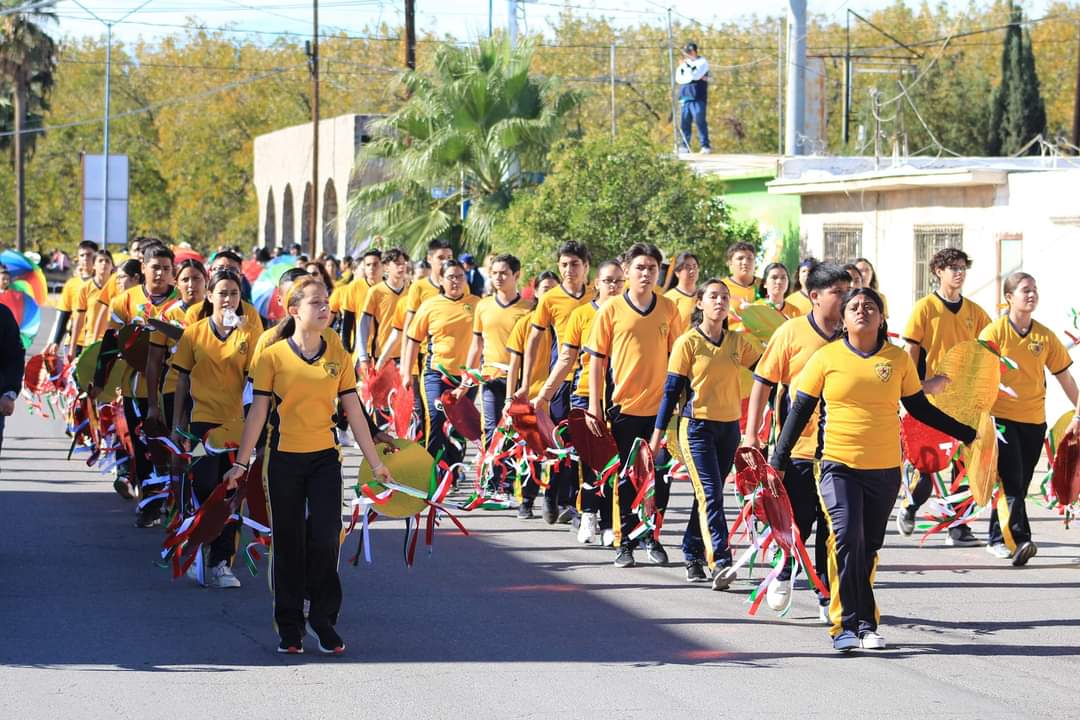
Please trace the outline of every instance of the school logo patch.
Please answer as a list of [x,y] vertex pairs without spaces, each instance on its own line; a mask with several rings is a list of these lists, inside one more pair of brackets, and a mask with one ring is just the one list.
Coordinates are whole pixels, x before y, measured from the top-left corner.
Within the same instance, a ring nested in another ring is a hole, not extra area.
[[333,377],[337,377],[340,371],[340,364],[333,362],[324,362],[324,368],[328,376]]
[[666,323],[662,323],[659,328],[659,331],[661,338],[667,338],[669,331],[669,325]]
[[1039,337],[1032,337],[1028,345],[1030,352],[1034,355],[1040,355],[1045,346],[1044,341]]
[[248,340],[242,340],[238,346],[238,352],[244,355],[248,354]]
[[474,311],[474,306],[471,304],[464,304],[463,306],[467,313],[473,313]]
[[875,372],[881,382],[885,383],[888,382],[892,374],[892,367],[890,363],[886,362],[881,362],[874,365]]

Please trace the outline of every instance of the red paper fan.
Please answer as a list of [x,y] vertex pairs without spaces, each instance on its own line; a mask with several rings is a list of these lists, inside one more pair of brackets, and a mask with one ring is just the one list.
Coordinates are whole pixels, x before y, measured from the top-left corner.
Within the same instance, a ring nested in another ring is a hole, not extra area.
[[543,456],[546,452],[547,446],[542,437],[537,415],[533,407],[529,402],[522,400],[513,400],[507,412],[511,419],[512,426],[533,453],[538,456]]
[[482,435],[480,414],[474,402],[466,397],[459,401],[450,390],[443,392],[440,398],[443,405],[444,412],[452,427],[467,440],[474,441],[479,441]]
[[741,496],[747,497],[753,493],[761,483],[767,479],[766,468],[767,464],[760,450],[749,446],[738,447],[735,455],[736,489]]
[[1068,506],[1075,502],[1080,496],[1080,443],[1075,436],[1066,437],[1057,449],[1053,462],[1052,483],[1055,495],[1062,506]]
[[59,375],[62,368],[62,364],[55,355],[38,354],[32,357],[26,362],[23,381],[25,386],[31,393],[38,395],[50,392],[57,388],[54,379]]
[[922,473],[929,474],[940,472],[948,467],[956,448],[956,441],[948,435],[920,422],[908,413],[903,419],[901,424],[903,448],[906,460]]
[[[781,482],[763,484],[762,491],[755,496],[754,505],[754,515],[769,525],[772,531],[773,537],[780,547],[789,552],[793,551],[795,544],[793,511],[790,500]],[[766,465],[766,473],[775,473],[774,469]],[[772,484],[777,488],[775,493],[771,488]]]
[[598,423],[603,431],[603,435],[598,437],[589,428],[586,421],[588,414],[584,409],[577,408],[570,411],[568,421],[570,436],[581,462],[599,474],[603,472],[612,458],[618,455],[618,447],[606,424],[602,420]]
[[365,380],[365,385],[375,407],[380,408],[385,408],[390,406],[389,398],[390,392],[396,388],[400,387],[400,373],[395,363],[387,362],[378,372],[371,375]]
[[639,499],[642,501],[645,514],[648,518],[656,514],[655,496],[646,496],[648,489],[655,484],[655,469],[654,460],[650,445],[642,439],[638,444],[637,452],[629,476],[636,492],[635,502],[631,506],[636,506]]
[[252,520],[266,527],[270,527],[270,520],[267,505],[267,501],[262,476],[263,455],[259,454],[252,464],[247,476],[247,480],[244,485],[244,497],[247,507],[247,516]]
[[412,383],[395,388],[390,398],[390,403],[392,411],[395,431],[398,438],[405,439],[412,423],[414,398]]

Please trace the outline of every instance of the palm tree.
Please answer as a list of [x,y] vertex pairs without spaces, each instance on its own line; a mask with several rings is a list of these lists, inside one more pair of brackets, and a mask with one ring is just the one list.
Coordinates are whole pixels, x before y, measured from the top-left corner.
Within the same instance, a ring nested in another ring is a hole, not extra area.
[[373,170],[384,179],[355,191],[348,206],[362,234],[380,235],[390,243],[406,247],[415,255],[429,240],[443,235],[480,256],[487,252],[493,220],[509,205],[516,190],[535,183],[544,169],[548,150],[561,133],[563,117],[580,102],[578,94],[560,89],[557,81],[528,75],[534,47],[526,41],[513,48],[502,38],[481,40],[476,47],[461,48],[446,44],[436,49],[433,78],[410,70],[401,79],[409,98],[399,110],[373,124],[373,140],[359,152],[358,173]]
[[[4,93],[10,97],[11,137],[16,185],[16,247],[21,251],[25,249],[25,179],[24,166],[28,151],[27,139],[23,133],[29,118],[40,124],[40,113],[47,109],[47,99],[54,82],[54,74],[57,62],[57,45],[42,27],[56,23],[55,0],[46,0],[36,3],[28,3],[23,0],[0,0],[0,12],[9,11],[0,17],[0,81],[4,86]],[[25,8],[12,12],[16,8]]]

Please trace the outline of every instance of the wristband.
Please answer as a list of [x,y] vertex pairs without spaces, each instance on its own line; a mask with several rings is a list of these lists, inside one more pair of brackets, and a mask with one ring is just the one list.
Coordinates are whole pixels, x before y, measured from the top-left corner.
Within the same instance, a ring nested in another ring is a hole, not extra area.
[[373,475],[375,474],[382,469],[386,468],[385,464],[381,463],[377,465],[373,465],[371,469]]
[[238,467],[245,471],[245,472],[249,470],[249,466],[243,463],[239,462],[234,462],[232,467]]

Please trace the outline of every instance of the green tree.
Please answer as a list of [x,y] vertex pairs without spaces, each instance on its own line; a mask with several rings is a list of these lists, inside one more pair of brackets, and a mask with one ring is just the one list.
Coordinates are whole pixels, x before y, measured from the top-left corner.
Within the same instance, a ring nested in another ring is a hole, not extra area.
[[[991,98],[988,149],[991,155],[1012,155],[1020,152],[1037,136],[1045,133],[1047,122],[1045,105],[1041,94],[1030,33],[1022,29],[1023,13],[1021,8],[1013,6],[1009,26],[1007,30],[1001,61],[1001,79]],[[1026,154],[1038,154],[1040,149],[1036,143],[1026,149]]]
[[[31,6],[27,9],[11,12],[0,17],[0,78],[5,86],[5,95],[11,94],[12,144],[15,179],[15,246],[21,251],[25,249],[26,236],[25,219],[26,204],[25,185],[25,162],[29,153],[24,132],[30,113],[40,122],[40,113],[47,109],[47,99],[54,82],[53,74],[57,63],[57,45],[42,26],[56,24],[55,3],[51,1]],[[26,5],[22,0],[1,0],[0,9],[11,10]]]
[[511,48],[504,38],[481,40],[476,47],[460,48],[447,43],[436,47],[433,76],[411,71],[401,77],[409,98],[400,108],[375,125],[375,139],[360,152],[360,165],[376,164],[386,179],[358,190],[349,200],[349,210],[359,222],[360,230],[417,252],[424,243],[437,236],[447,236],[479,255],[488,251],[493,220],[510,204],[516,192],[529,185],[546,169],[547,151],[562,132],[563,118],[579,102],[577,94],[561,90],[557,81],[529,75],[534,51],[528,41]]
[[655,244],[669,257],[684,249],[698,254],[704,273],[725,273],[727,247],[735,241],[761,242],[756,224],[733,221],[729,207],[724,203],[718,183],[695,175],[686,165],[666,155],[662,147],[637,134],[625,134],[614,141],[600,135],[580,142],[566,142],[553,156],[553,171],[541,186],[518,198],[504,215],[495,232],[495,250],[517,253],[530,275],[552,266],[558,245],[571,238],[585,243],[597,261],[616,257],[634,242],[647,241]]

